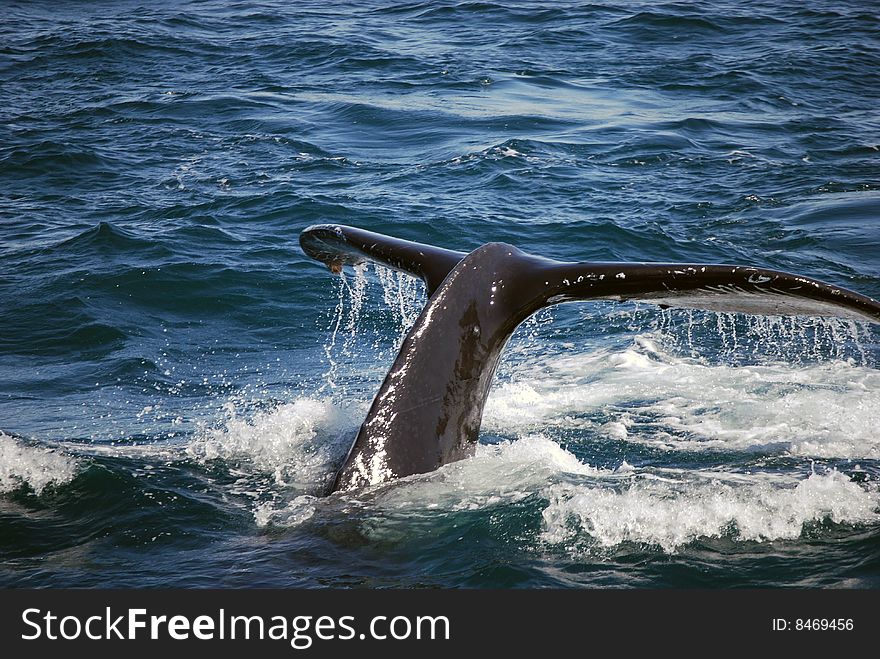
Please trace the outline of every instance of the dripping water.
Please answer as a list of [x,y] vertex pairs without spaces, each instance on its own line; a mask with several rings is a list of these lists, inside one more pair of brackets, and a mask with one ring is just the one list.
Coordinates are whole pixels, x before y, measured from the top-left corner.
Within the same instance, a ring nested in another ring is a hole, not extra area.
[[[340,358],[351,358],[359,330],[361,313],[363,308],[367,289],[366,268],[363,264],[358,264],[353,267],[354,275],[351,284],[344,270],[340,272],[337,281],[337,302],[332,312],[332,316],[328,329],[328,337],[323,346],[327,367],[319,393],[328,390],[335,391],[339,385]],[[337,344],[341,338],[341,344]],[[344,388],[341,393],[345,393]]]
[[869,366],[876,362],[876,338],[870,325],[852,320],[828,317],[774,316],[756,316],[728,313],[664,309],[658,314],[652,330],[665,350],[692,359],[717,362],[729,365],[742,365],[769,362],[784,362],[799,365],[832,361],[847,361],[859,366]]
[[374,268],[376,277],[382,288],[382,299],[386,309],[390,314],[395,336],[390,349],[396,354],[404,339],[421,312],[425,302],[425,287],[422,280],[402,272],[385,268],[377,264]]
[[389,362],[393,358],[422,309],[425,299],[425,289],[422,280],[378,265],[369,269],[366,264],[354,265],[352,275],[341,272],[336,285],[336,306],[330,311],[326,339],[323,346],[324,357],[327,365],[320,391],[332,391],[344,396],[348,393],[346,383],[351,380],[363,378],[365,371],[377,377],[380,373],[375,367]]

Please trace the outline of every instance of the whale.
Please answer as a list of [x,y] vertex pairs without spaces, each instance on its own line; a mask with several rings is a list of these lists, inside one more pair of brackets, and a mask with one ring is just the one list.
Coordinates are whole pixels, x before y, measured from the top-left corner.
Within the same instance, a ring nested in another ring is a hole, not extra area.
[[587,300],[645,301],[659,306],[762,315],[834,316],[880,325],[880,302],[849,289],[781,271],[741,265],[616,262],[565,262],[528,253],[503,242],[490,242],[468,253],[400,239],[349,226],[326,224],[309,226],[299,234],[303,252],[338,274],[346,266],[370,261],[423,279],[429,299],[407,334],[332,484],[331,492],[349,492],[432,470],[474,454],[484,407],[499,360],[510,337],[522,322],[544,307],[560,303]]

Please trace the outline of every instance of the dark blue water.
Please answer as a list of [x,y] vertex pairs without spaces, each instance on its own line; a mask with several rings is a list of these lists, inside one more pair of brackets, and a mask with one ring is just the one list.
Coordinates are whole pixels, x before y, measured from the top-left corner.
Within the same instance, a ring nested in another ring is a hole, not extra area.
[[423,297],[412,281],[374,269],[337,278],[299,252],[297,234],[313,222],[343,223],[463,251],[497,239],[561,259],[738,262],[798,272],[880,298],[880,17],[871,2],[735,2],[578,4],[539,2],[209,2],[2,3],[0,61],[0,586],[359,586],[600,587],[880,586],[880,352],[877,329],[850,323],[659,311],[647,306],[582,303],[542,313],[516,336],[489,400],[478,455],[429,475],[348,496],[321,497]]

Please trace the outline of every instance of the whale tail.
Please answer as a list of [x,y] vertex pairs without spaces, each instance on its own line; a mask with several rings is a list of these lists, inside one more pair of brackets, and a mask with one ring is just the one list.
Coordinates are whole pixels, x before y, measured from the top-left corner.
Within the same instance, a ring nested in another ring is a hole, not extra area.
[[844,288],[780,271],[736,265],[643,263],[582,263],[562,262],[531,255],[504,243],[489,243],[467,254],[411,242],[345,226],[319,225],[304,230],[299,239],[305,252],[338,272],[344,265],[371,260],[424,279],[430,298],[406,338],[335,481],[334,490],[349,490],[435,469],[469,454],[476,442],[486,398],[501,352],[518,325],[538,310],[556,303],[590,299],[643,300],[663,306],[765,315],[837,316],[880,324],[880,302]]
[[[530,279],[537,282],[546,305],[569,301],[598,299],[647,301],[663,307],[676,307],[762,315],[836,316],[872,323],[880,323],[880,303],[856,292],[799,275],[749,266],[706,264],[588,262],[564,262],[532,256]],[[429,298],[434,293],[449,273],[468,254],[400,239],[343,225],[315,225],[304,230],[299,237],[305,253],[337,272],[344,265],[372,261],[420,278],[425,282]]]
[[465,257],[464,253],[399,239],[352,227],[336,225],[313,225],[300,233],[300,244],[304,252],[311,257],[326,264],[331,271],[338,273],[343,265],[353,265],[369,260],[423,279],[429,296],[435,291],[455,265]]

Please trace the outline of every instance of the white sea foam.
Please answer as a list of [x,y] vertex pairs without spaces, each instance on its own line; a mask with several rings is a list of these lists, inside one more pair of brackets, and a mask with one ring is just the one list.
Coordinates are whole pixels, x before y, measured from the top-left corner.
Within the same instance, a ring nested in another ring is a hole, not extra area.
[[555,477],[565,474],[592,476],[614,472],[599,470],[582,463],[572,454],[547,437],[537,434],[524,437],[518,440],[491,445],[479,445],[473,457],[446,465],[432,474],[413,477],[399,486],[393,486],[382,492],[377,501],[382,508],[401,508],[420,507],[444,510],[471,510],[519,500],[539,490]]
[[761,541],[795,539],[802,535],[805,523],[826,521],[851,524],[876,523],[880,518],[880,497],[876,490],[866,490],[836,470],[823,474],[812,474],[793,485],[778,475],[753,476],[696,472],[684,473],[675,478],[653,478],[635,474],[625,483],[552,484],[544,493],[550,503],[543,512],[543,540],[548,543],[573,546],[578,539],[588,538],[587,544],[609,547],[629,542],[657,545],[669,553],[698,538],[727,536],[740,541]]
[[[518,440],[491,445],[479,445],[473,457],[446,465],[431,473],[412,476],[362,492],[358,496],[366,514],[360,527],[361,533],[375,542],[408,542],[417,525],[421,533],[437,533],[445,524],[439,520],[445,518],[450,525],[456,521],[448,516],[471,511],[485,511],[519,502],[560,478],[576,476],[591,477],[614,473],[610,470],[602,471],[581,463],[576,457],[545,436],[531,435]],[[428,525],[418,526],[421,520]]]
[[257,525],[262,527],[271,526],[290,527],[297,526],[314,516],[316,509],[316,497],[309,495],[301,495],[296,497],[292,501],[285,503],[270,501],[259,504],[254,511],[254,515]]
[[[585,464],[547,437],[536,435],[509,442],[479,447],[475,456],[446,466],[431,474],[411,477],[377,490],[369,504],[376,512],[363,527],[364,534],[375,540],[405,541],[413,520],[444,514],[510,505],[533,495],[543,502],[541,542],[577,553],[631,542],[657,546],[669,553],[699,538],[727,537],[735,541],[763,541],[796,539],[802,535],[806,525],[828,521],[841,524],[872,524],[880,521],[880,494],[875,486],[862,486],[836,470],[802,475],[779,473],[749,473],[634,467],[624,462],[615,469],[598,469]],[[281,518],[289,514],[295,524],[310,513],[306,501],[278,511]]]
[[201,461],[220,459],[241,463],[244,467],[271,475],[276,485],[318,492],[325,487],[335,468],[349,446],[352,435],[362,413],[334,403],[329,400],[303,397],[269,410],[241,417],[233,403],[226,404],[227,419],[221,428],[205,429],[187,446],[187,454]]
[[[598,469],[584,463],[545,434],[530,434],[516,440],[478,446],[475,456],[445,466],[433,473],[414,476],[361,493],[356,497],[366,514],[360,530],[375,541],[404,541],[416,519],[506,506],[535,496],[543,509],[540,542],[576,553],[631,542],[656,546],[670,553],[699,538],[726,537],[738,542],[798,539],[810,523],[874,524],[880,521],[880,494],[875,486],[854,483],[844,474],[833,470],[809,475],[687,470],[632,466],[624,462],[615,469]],[[285,487],[294,482],[301,486],[306,481],[323,486],[340,456],[339,445],[329,453],[321,452],[319,437],[354,429],[345,413],[326,401],[302,399],[244,421],[232,416],[223,430],[212,431],[188,449],[203,460],[218,457],[240,459],[274,475],[274,481]],[[321,502],[310,494],[286,497],[283,490],[273,489],[270,500],[260,499],[253,511],[258,526],[297,526],[314,517]]]
[[[841,361],[809,365],[770,364],[734,367],[677,358],[663,352],[647,335],[622,352],[604,350],[586,354],[552,356],[514,371],[511,380],[494,388],[486,404],[483,427],[494,432],[519,434],[546,427],[582,427],[611,438],[654,444],[663,448],[691,450],[763,450],[815,457],[879,458],[880,450],[880,370]],[[601,424],[588,418],[602,416]]]
[[62,485],[74,479],[78,472],[78,461],[74,458],[64,454],[55,449],[24,444],[0,431],[0,493],[12,492],[26,486],[30,487],[37,495],[42,494],[46,487]]

